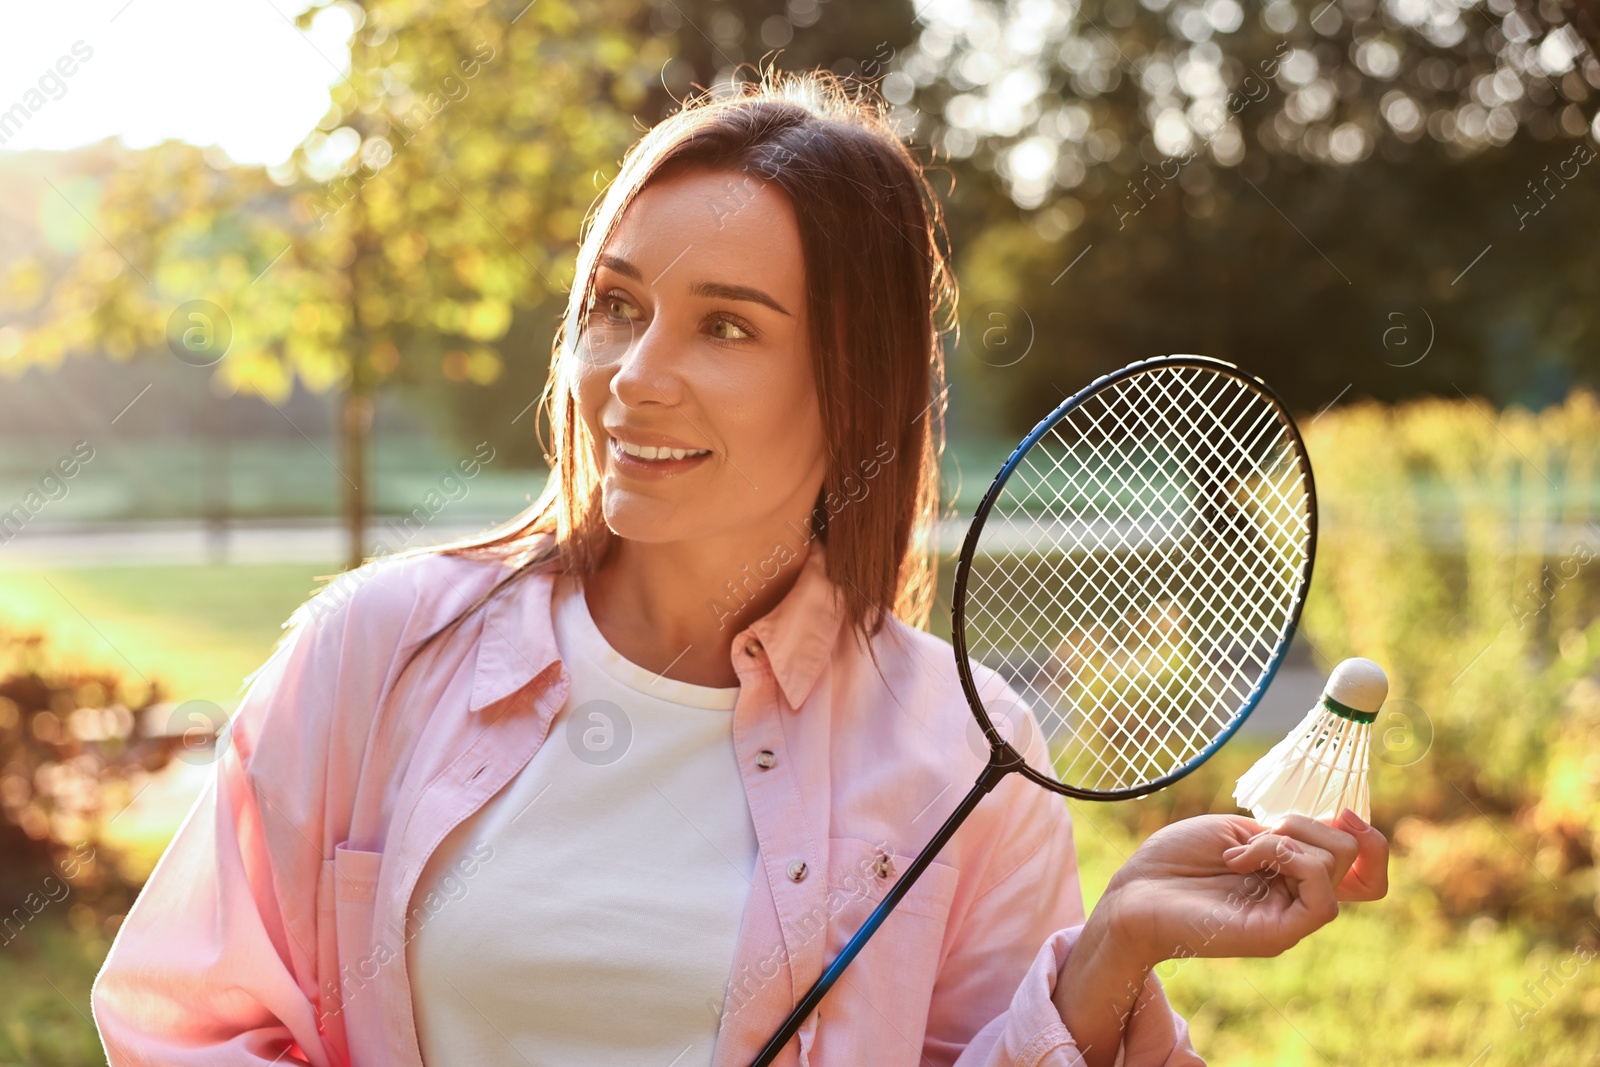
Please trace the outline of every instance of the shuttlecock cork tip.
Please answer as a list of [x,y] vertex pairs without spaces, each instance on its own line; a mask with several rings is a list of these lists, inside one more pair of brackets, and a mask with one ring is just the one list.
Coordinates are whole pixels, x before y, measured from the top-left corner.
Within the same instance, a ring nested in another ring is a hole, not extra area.
[[1375,716],[1387,697],[1388,685],[1386,674],[1378,664],[1363,658],[1351,658],[1343,661],[1335,667],[1324,689],[1324,695],[1332,700],[1362,713]]

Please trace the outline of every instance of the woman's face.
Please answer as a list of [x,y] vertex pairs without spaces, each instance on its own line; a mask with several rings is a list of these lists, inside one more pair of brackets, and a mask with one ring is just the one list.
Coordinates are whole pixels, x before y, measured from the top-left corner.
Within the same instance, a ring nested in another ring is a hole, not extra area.
[[724,536],[769,542],[790,520],[803,530],[825,475],[826,454],[810,349],[801,240],[792,207],[783,192],[748,173],[695,169],[651,181],[634,199],[601,252],[594,286],[595,300],[578,353],[578,402],[597,447],[606,522],[625,540],[665,542]]

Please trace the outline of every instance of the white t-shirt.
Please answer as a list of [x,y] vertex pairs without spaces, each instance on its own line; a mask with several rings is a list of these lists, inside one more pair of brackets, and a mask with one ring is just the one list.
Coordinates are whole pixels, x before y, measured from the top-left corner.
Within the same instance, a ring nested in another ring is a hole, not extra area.
[[732,741],[732,713],[739,689],[698,686],[658,676],[621,657],[603,640],[576,581],[557,581],[552,612],[557,645],[573,685],[544,745],[514,779],[441,842],[419,878],[412,905],[434,892],[443,903],[419,924],[406,948],[418,1035],[426,1067],[610,1067],[708,1067],[758,849]]

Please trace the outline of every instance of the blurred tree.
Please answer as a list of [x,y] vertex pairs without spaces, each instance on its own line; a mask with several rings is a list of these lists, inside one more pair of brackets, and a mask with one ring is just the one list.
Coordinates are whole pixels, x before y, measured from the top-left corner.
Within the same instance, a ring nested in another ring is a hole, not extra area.
[[[1591,298],[1600,280],[1600,251],[1588,234],[1600,212],[1594,96],[1600,85],[1593,6],[1519,0],[1275,0],[1247,10],[1234,0],[1100,0],[1060,4],[980,1],[921,5],[922,32],[882,84],[902,124],[946,159],[955,179],[950,218],[964,290],[964,341],[955,366],[989,403],[988,422],[1027,426],[1045,402],[1124,362],[1165,351],[1208,351],[1269,373],[1301,407],[1320,407],[1348,388],[1382,397],[1481,389],[1501,400],[1547,401],[1600,372],[1600,309]],[[1029,342],[1043,352],[1018,361]]]
[[[911,0],[882,0],[867,4],[828,0],[647,0],[633,9],[627,28],[641,41],[650,41],[648,55],[665,57],[650,75],[645,98],[632,109],[635,134],[667,116],[687,98],[703,90],[726,91],[734,81],[756,77],[756,69],[805,70],[822,68],[869,85],[880,81],[916,34]],[[551,337],[563,309],[559,295],[516,308],[508,332],[495,345],[503,357],[503,373],[488,390],[471,380],[424,383],[417,409],[436,421],[444,433],[460,441],[479,441],[486,427],[528,428],[537,415],[528,405],[543,386]],[[534,434],[521,432],[497,444],[511,463],[537,465],[542,460]],[[584,181],[578,197],[597,195],[602,181]],[[600,171],[601,179],[613,173],[622,148]]]
[[651,118],[660,119],[696,87],[708,88],[727,83],[743,73],[741,65],[769,65],[782,70],[827,69],[840,76],[874,84],[888,73],[894,61],[916,38],[915,5],[909,0],[878,0],[869,4],[842,0],[646,0],[641,30],[673,41],[672,57],[662,68],[650,110]]
[[578,5],[557,0],[431,7],[394,0],[334,0],[300,15],[300,26],[341,13],[353,24],[347,77],[332,89],[332,109],[281,168],[233,167],[214,153],[171,142],[145,153],[109,185],[95,227],[105,241],[87,246],[65,279],[45,290],[46,267],[32,259],[13,272],[10,289],[38,302],[16,360],[47,361],[98,348],[119,359],[169,346],[185,362],[216,366],[217,386],[280,401],[296,377],[311,389],[340,391],[339,454],[351,566],[361,560],[369,494],[368,454],[373,392],[388,382],[496,382],[504,367],[495,343],[505,336],[516,308],[540,308],[569,282],[571,253],[600,168],[613,164],[636,133],[632,116],[669,55],[665,40],[642,39],[627,28],[636,6],[615,0]]
[[748,76],[762,59],[782,69],[824,67],[869,81],[881,78],[914,31],[910,2],[850,6],[835,0],[658,0],[653,4],[474,4],[435,12],[392,0],[328,0],[302,14],[300,24],[341,12],[352,24],[348,77],[333,89],[333,107],[284,166],[268,169],[235,167],[214,152],[170,142],[144,153],[108,187],[95,225],[105,241],[92,244],[57,281],[49,263],[29,258],[12,276],[11,291],[38,305],[17,361],[57,361],[67,352],[101,349],[119,359],[170,346],[191,364],[217,363],[215,387],[281,402],[297,378],[311,390],[340,392],[338,457],[352,565],[359,561],[370,497],[368,448],[374,390],[391,384],[419,396],[418,408],[452,437],[482,439],[486,425],[505,435],[511,461],[539,462],[535,409],[585,210],[636,135],[696,91]]

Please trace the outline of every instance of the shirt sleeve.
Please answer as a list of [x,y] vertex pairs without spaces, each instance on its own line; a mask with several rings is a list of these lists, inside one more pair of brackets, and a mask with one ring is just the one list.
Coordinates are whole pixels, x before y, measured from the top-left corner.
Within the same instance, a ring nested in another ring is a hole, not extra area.
[[[1004,843],[995,850],[998,866],[963,917],[936,980],[924,1048],[925,1062],[944,1067],[1085,1067],[1085,1063],[1052,998],[1058,977],[1083,928],[1085,921],[1071,821],[1063,798],[1013,774],[994,790],[1007,810],[996,831]],[[1158,979],[1151,974],[1131,1010],[1116,1061],[1117,1067],[1205,1067],[1189,1040],[1187,1022],[1169,1006]],[[1044,755],[1029,748],[1030,763]]]
[[[1081,924],[1052,934],[1041,948],[1005,1012],[993,1020],[975,1036],[956,1063],[961,1067],[1081,1067],[1085,1062],[1072,1035],[1063,1022],[1052,998],[1055,982],[1082,930]],[[1131,1011],[1114,1067],[1205,1067],[1190,1041],[1186,1022],[1169,1004],[1154,974],[1149,975]]]
[[318,1013],[318,891],[323,862],[323,788],[332,708],[354,696],[364,671],[339,670],[346,611],[326,614],[308,609],[315,597],[295,617],[268,660],[254,673],[218,746],[209,781],[157,864],[123,922],[91,989],[92,1012],[110,1067],[238,1067],[295,1064],[330,1067],[339,1060],[320,1032]]

